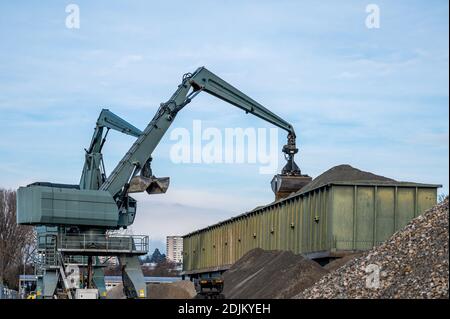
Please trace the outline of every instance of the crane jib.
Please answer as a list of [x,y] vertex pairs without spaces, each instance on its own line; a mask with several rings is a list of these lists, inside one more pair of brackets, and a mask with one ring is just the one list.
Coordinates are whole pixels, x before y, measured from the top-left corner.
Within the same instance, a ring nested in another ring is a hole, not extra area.
[[292,125],[260,104],[225,81],[205,68],[201,67],[191,74],[188,73],[183,76],[183,80],[168,102],[162,103],[155,116],[146,128],[100,188],[100,189],[109,191],[113,196],[117,196],[123,188],[129,182],[136,167],[141,167],[146,163],[164,135],[172,123],[178,111],[191,101],[199,92],[204,91],[247,112],[252,114],[288,132],[288,142],[282,149],[287,155],[291,165],[287,166],[297,171],[298,167],[293,162],[293,156],[298,150],[295,145],[295,133]]

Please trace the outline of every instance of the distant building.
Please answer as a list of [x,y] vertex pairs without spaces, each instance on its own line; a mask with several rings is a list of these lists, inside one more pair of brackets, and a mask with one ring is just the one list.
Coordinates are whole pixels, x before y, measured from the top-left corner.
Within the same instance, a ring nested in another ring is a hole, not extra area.
[[150,270],[152,270],[156,268],[157,264],[158,263],[150,262],[145,262],[141,265],[149,269]]
[[169,260],[176,263],[182,263],[183,239],[181,236],[167,236],[166,243],[166,250],[167,254],[166,255],[168,260]]

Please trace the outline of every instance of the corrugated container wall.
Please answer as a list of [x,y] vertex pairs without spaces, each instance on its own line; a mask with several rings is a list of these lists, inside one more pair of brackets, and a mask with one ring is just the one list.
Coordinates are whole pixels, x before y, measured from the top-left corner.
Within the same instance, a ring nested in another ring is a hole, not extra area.
[[289,250],[297,254],[303,254],[320,257],[330,256],[339,251],[360,250],[369,249],[387,239],[397,230],[402,228],[412,219],[436,204],[438,185],[406,183],[368,183],[336,183],[328,184],[304,193],[298,193],[287,198],[209,227],[184,236],[183,270],[186,274],[222,270],[226,269],[251,249],[258,248],[269,250]]

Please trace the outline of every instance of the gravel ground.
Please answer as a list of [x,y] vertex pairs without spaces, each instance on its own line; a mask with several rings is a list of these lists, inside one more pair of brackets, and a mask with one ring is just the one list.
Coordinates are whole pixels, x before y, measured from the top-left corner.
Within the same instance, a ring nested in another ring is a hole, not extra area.
[[[395,233],[389,240],[323,277],[312,286],[293,298],[412,298],[416,299],[429,298],[449,298],[449,253],[448,249],[449,233],[449,211],[448,198],[444,201],[413,220],[403,229]],[[376,266],[379,270],[379,284],[377,288],[376,273]]]

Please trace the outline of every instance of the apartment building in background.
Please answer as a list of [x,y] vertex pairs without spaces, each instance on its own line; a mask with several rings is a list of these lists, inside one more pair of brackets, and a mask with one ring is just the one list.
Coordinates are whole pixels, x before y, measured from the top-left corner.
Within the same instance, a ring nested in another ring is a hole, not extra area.
[[180,236],[167,236],[166,241],[166,255],[168,260],[178,263],[182,263],[183,240],[184,239]]

